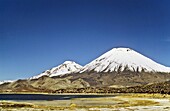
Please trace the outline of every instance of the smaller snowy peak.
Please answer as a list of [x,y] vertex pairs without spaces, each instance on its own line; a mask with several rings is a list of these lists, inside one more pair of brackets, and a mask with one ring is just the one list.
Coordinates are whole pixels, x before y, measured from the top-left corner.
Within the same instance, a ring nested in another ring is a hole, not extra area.
[[170,72],[170,68],[162,65],[156,62],[133,50],[129,48],[114,48],[109,51],[105,53],[99,57],[83,67],[80,72],[80,73],[85,72],[93,71],[98,72],[106,72],[121,71],[128,70],[133,71],[137,72],[136,71],[142,72],[140,71],[153,72]]
[[58,66],[51,69],[50,74],[51,72],[50,77],[66,74],[69,74],[81,68],[82,68],[82,66],[72,61],[65,61],[64,63]]
[[14,80],[2,80],[4,81],[0,81],[0,85],[6,83],[10,83],[16,81]]
[[47,70],[40,74],[36,76],[31,77],[30,79],[37,79],[43,76],[47,76],[51,77],[58,76],[66,74],[69,74],[75,72],[77,70],[81,69],[82,67],[82,66],[78,64],[73,61],[65,61],[65,62],[58,66],[50,69],[51,70]]

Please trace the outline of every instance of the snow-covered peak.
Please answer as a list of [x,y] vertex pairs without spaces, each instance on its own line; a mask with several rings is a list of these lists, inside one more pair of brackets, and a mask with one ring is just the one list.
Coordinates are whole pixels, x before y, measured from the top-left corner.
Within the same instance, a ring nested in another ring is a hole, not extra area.
[[60,75],[67,74],[71,73],[81,68],[82,68],[82,66],[72,61],[65,61],[64,63],[56,67],[52,68],[50,73],[51,73],[50,77],[56,76]]
[[36,76],[31,77],[30,79],[36,79],[43,76],[47,76],[52,77],[61,75],[68,74],[75,72],[75,71],[80,69],[81,67],[82,69],[82,66],[78,64],[73,61],[65,61],[64,63],[60,65],[49,70],[47,70],[40,74]]
[[0,85],[6,83],[10,83],[16,81],[14,80],[2,80],[4,81],[0,81]]
[[143,70],[147,72],[170,72],[170,68],[157,63],[150,59],[133,50],[129,48],[113,48],[113,49],[107,52],[91,62],[83,67],[80,72],[80,73],[85,72],[93,71],[100,72],[106,72],[121,71],[126,70],[137,71],[141,72]]
[[74,61],[66,61],[62,64],[69,64],[76,63]]

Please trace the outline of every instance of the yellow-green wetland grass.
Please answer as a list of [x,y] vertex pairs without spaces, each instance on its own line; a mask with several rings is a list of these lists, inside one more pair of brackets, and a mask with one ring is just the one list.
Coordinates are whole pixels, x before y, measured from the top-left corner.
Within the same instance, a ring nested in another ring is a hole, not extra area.
[[110,97],[90,98],[77,98],[66,100],[61,100],[43,101],[0,101],[0,111],[46,111],[92,111],[170,111],[170,95],[154,94],[114,94],[117,96]]

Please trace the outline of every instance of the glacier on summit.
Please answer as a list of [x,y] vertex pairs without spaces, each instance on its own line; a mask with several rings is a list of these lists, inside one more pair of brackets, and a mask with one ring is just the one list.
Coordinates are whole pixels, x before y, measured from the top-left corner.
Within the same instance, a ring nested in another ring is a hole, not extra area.
[[98,72],[105,72],[122,71],[126,70],[135,71],[133,72],[137,71],[142,72],[140,71],[151,72],[170,72],[170,68],[162,65],[152,60],[147,57],[146,57],[139,53],[129,48],[113,48],[113,49],[105,53],[99,57],[83,67],[80,71],[80,73],[93,71]]

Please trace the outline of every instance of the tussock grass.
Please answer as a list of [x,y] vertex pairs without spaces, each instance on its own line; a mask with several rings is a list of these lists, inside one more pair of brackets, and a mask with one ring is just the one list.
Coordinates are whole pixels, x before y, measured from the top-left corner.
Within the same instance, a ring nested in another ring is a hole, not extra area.
[[3,108],[24,108],[22,107],[30,108],[34,108],[35,106],[35,105],[27,103],[23,103],[11,102],[7,102],[4,101],[0,102],[0,107]]
[[141,94],[137,93],[133,94],[134,93],[130,93],[126,94],[123,94],[118,97],[122,97],[135,98],[159,98],[157,99],[162,98],[169,98],[170,100],[170,95],[166,94],[146,94],[148,93]]
[[130,107],[135,106],[145,106],[156,105],[160,103],[148,100],[129,100],[131,101],[126,101],[118,103],[115,107],[117,108],[122,107],[129,107],[132,106]]

